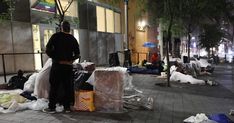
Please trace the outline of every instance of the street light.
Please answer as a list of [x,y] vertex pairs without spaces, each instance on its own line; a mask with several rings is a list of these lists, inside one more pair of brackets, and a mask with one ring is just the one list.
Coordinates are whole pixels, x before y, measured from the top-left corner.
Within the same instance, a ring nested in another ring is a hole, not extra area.
[[124,0],[124,8],[125,12],[124,10],[125,18],[125,35],[124,38],[125,36],[124,42],[125,40],[125,49],[129,49],[128,35],[128,0]]
[[128,0],[124,0],[124,6],[125,10],[124,8],[125,12],[125,34],[124,38],[125,36],[124,43],[125,41],[124,45],[125,43],[124,50],[124,67],[132,66],[131,57],[131,53],[129,48],[128,35]]

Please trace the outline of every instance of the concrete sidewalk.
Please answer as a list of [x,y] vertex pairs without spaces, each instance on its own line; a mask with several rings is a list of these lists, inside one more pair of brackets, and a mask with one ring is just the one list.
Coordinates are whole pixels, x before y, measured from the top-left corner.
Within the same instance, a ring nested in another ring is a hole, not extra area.
[[34,111],[30,110],[20,111],[15,113],[5,114],[0,114],[0,123],[182,123],[184,119],[185,119],[192,115],[196,115],[198,113],[205,113],[206,115],[219,113],[223,113],[227,115],[230,119],[234,120],[234,116],[229,116],[228,114],[230,109],[234,107],[234,83],[233,79],[234,75],[234,66],[229,64],[225,64],[216,66],[215,70],[213,75],[207,78],[217,81],[219,84],[219,86],[199,85],[181,84],[174,82],[171,83],[171,87],[156,86],[155,83],[159,83],[166,82],[162,79],[158,79],[157,76],[137,74],[133,74],[133,83],[138,89],[143,91],[144,93],[153,97],[154,99],[154,110],[129,110],[123,113],[112,113],[90,112],[74,112],[67,114],[62,113],[54,114],[47,114],[40,111]]

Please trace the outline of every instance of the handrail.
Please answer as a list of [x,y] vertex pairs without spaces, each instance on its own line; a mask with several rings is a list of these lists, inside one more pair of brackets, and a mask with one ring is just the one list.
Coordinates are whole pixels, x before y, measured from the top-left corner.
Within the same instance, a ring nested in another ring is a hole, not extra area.
[[5,59],[5,55],[21,55],[34,54],[40,54],[41,56],[41,64],[43,67],[43,56],[41,55],[45,54],[45,52],[41,52],[31,53],[27,52],[29,53],[0,53],[0,54],[2,57],[2,62],[3,72],[4,80],[5,84],[7,81],[6,76],[6,72]]
[[40,53],[44,54],[44,52],[37,52],[35,53],[0,53],[0,55],[18,55],[31,54],[42,54]]
[[[0,54],[2,57],[2,64],[3,70],[4,80],[5,84],[7,82],[6,75],[6,71],[5,60],[5,56],[8,55],[20,55],[35,54],[40,54],[41,56],[41,65],[43,68],[43,54],[45,54],[45,52],[38,52],[32,53],[34,52],[29,53],[31,52],[24,53],[20,52],[22,53],[0,53]],[[139,63],[139,55],[141,54],[145,54],[146,55],[146,59],[148,59],[150,57],[151,53],[149,52],[131,52],[132,56],[133,54],[137,54],[137,59]],[[124,53],[124,51],[117,51],[117,53]]]

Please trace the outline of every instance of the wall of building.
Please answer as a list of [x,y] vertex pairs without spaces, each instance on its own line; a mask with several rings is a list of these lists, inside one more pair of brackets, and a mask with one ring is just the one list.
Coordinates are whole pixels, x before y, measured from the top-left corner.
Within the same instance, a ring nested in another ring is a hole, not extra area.
[[[104,65],[108,65],[109,63],[109,54],[112,53],[119,51],[122,51],[123,47],[122,45],[122,41],[123,35],[121,34],[108,33],[92,31],[89,31],[85,29],[79,29],[79,39],[81,55],[81,61],[85,61],[84,60],[93,62],[98,66]],[[121,65],[123,62],[123,55],[122,53],[117,53],[119,54],[119,58]]]
[[[107,65],[109,64],[108,60],[110,52],[111,53],[116,52],[115,45],[115,34],[107,33],[98,32],[90,31],[89,34],[89,60],[97,64],[98,65]],[[80,42],[82,42],[81,39]]]
[[[0,23],[0,29],[1,33],[0,40],[0,53],[34,53],[33,45],[32,24],[37,24],[40,28],[40,36],[41,48],[44,52],[44,29],[54,28],[54,25],[45,24],[41,24],[41,21],[45,20],[51,17],[52,14],[48,16],[42,12],[36,11],[31,11],[29,1],[27,0],[22,0],[23,4],[18,2],[17,0],[16,7],[17,12],[13,15],[14,22],[12,24],[13,29],[13,33],[11,31],[11,23],[9,22]],[[96,11],[95,6],[87,4],[83,6],[83,10],[79,10],[80,27],[79,32],[79,38],[81,54],[81,61],[85,60],[89,60],[93,62],[98,65],[108,65],[109,54],[118,51],[123,51],[123,37],[122,33],[117,33],[97,32]],[[20,69],[27,71],[35,71],[34,55],[26,55],[5,56],[5,61],[6,73],[13,73]],[[0,74],[3,73],[2,59],[0,56]],[[43,63],[45,63],[48,57],[45,53],[43,56]],[[122,63],[123,58],[123,54],[120,54],[120,62]],[[12,39],[10,34],[13,34],[13,40]],[[22,8],[24,4],[26,6],[23,8]],[[86,11],[85,9],[90,10]],[[83,13],[84,15],[80,14]]]
[[90,50],[89,45],[88,30],[86,29],[79,29],[79,45],[80,49],[81,53],[80,51],[81,61],[80,59],[81,62],[85,60],[88,60],[89,58],[89,48]]
[[[0,53],[32,53],[33,51],[32,37],[32,33],[30,21],[30,7],[29,0],[17,0],[16,2],[15,0],[14,10],[12,14],[12,24],[10,20],[0,22],[0,30],[1,34],[0,39]],[[32,71],[34,68],[34,59],[33,61],[34,56],[32,55],[26,54],[28,55],[24,55],[20,54],[22,55],[5,55],[4,58],[5,64],[5,68],[7,73],[13,73],[17,71],[19,69],[21,69],[25,71]],[[0,74],[4,73],[3,72],[3,67],[2,56],[0,59]]]
[[[159,34],[158,29],[158,27],[155,27],[149,26],[148,19],[148,14],[146,13],[145,15],[141,15],[141,17],[137,16],[137,12],[136,14],[137,8],[137,4],[135,0],[130,0],[128,4],[128,35],[129,47],[132,52],[131,58],[133,63],[134,64],[135,64],[145,59],[148,60],[149,60],[149,52],[158,52],[158,50],[156,47],[155,49],[143,47],[144,42],[149,42],[147,41],[153,42],[158,44],[157,35]],[[124,30],[125,26],[124,19],[124,2],[120,2],[121,15],[122,23],[122,29],[123,33],[125,33]],[[146,22],[146,26],[144,30],[143,32],[142,30],[138,30],[138,22],[141,22],[139,21],[144,21]]]
[[[9,22],[2,22],[4,23],[0,23],[0,30],[1,34],[0,39],[0,53],[32,53],[33,51],[32,37],[31,24],[23,22],[12,22],[13,32],[13,36],[12,38],[11,27],[11,23]],[[6,55],[5,58],[5,62],[6,72],[9,73],[15,72],[19,69],[21,69],[25,71],[32,71],[34,68],[33,55],[27,55]],[[2,57],[1,56],[0,63],[0,73],[4,72],[3,71],[2,61]]]

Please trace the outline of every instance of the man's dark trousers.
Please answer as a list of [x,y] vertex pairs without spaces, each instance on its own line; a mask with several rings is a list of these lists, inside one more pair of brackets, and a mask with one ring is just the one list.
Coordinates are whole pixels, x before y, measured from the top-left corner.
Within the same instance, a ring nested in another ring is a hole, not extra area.
[[50,84],[50,90],[51,88],[49,95],[49,108],[51,109],[55,109],[56,107],[56,103],[62,101],[62,103],[64,107],[64,109],[70,109],[70,106],[73,96],[71,92],[73,92],[72,83],[72,65],[60,64],[56,62],[53,62],[50,74],[50,80],[49,78]]

